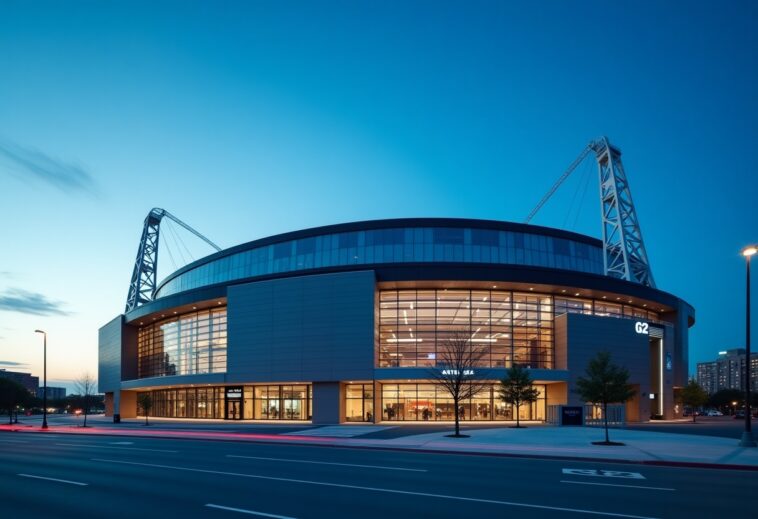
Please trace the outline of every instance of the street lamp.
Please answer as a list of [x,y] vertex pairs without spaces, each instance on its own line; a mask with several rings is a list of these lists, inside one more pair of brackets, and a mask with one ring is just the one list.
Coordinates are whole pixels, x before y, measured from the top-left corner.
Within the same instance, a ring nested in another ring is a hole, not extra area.
[[746,351],[745,374],[745,426],[740,443],[741,447],[756,447],[756,443],[752,435],[751,422],[752,417],[751,406],[751,358],[750,335],[750,261],[752,256],[758,253],[758,246],[752,245],[746,247],[741,251],[746,260],[746,338],[745,347]]
[[43,418],[42,429],[48,429],[47,420],[47,392],[46,369],[46,332],[41,330],[35,330],[35,333],[39,333],[43,334],[43,382],[44,386],[43,395]]

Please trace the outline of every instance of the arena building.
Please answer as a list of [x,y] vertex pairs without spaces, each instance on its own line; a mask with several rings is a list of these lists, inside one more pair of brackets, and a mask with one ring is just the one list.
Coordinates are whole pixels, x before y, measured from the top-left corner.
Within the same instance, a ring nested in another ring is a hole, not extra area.
[[[156,286],[154,298],[118,316],[99,330],[99,386],[106,396],[107,415],[136,417],[138,392],[152,393],[153,416],[242,420],[296,420],[317,423],[453,420],[456,412],[465,420],[515,421],[514,410],[498,398],[496,387],[508,367],[516,363],[528,367],[540,394],[538,401],[521,409],[521,420],[545,420],[548,406],[555,404],[581,405],[574,384],[598,350],[610,351],[615,362],[628,367],[637,395],[625,405],[628,421],[675,417],[674,390],[687,382],[688,328],[694,324],[694,308],[676,296],[646,285],[604,274],[603,243],[595,238],[545,227],[496,221],[421,218],[372,221],[334,225],[272,236],[217,252],[177,270]],[[477,375],[490,384],[456,410],[449,395],[433,380],[440,346],[452,334],[462,330],[471,335],[471,346],[487,350]]]

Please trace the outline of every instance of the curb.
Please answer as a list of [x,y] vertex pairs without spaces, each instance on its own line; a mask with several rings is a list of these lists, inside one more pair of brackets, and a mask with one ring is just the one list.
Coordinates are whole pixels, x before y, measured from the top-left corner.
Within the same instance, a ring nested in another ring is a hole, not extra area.
[[[48,429],[44,432],[36,432],[36,434],[64,434],[90,436],[110,436],[146,438],[168,440],[201,441],[212,441],[234,443],[275,444],[296,446],[338,448],[345,449],[376,450],[394,452],[408,452],[424,454],[454,455],[544,460],[553,461],[565,461],[620,464],[703,469],[712,470],[724,470],[758,472],[758,465],[724,464],[704,462],[669,461],[665,460],[634,460],[619,458],[606,458],[583,456],[570,456],[539,454],[530,454],[472,451],[465,451],[426,449],[421,447],[405,447],[356,445],[314,442],[314,444],[308,444],[293,438],[274,439],[252,438],[254,439],[208,438],[197,437],[191,438],[155,435],[149,434],[126,434],[118,431],[102,433],[58,431]],[[0,432],[24,432],[23,428],[16,429],[0,429]],[[335,439],[328,437],[314,437],[314,440],[330,441]]]

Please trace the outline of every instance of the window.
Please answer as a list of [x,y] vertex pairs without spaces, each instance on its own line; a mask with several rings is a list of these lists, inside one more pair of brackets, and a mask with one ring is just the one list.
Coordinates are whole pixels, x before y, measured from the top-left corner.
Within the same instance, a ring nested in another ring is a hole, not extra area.
[[373,405],[373,384],[347,384],[345,387],[345,393],[346,403],[345,410],[346,414],[345,419],[350,422],[371,422],[374,420]]
[[[382,384],[382,418],[386,421],[451,421],[455,419],[456,409],[449,392],[437,384],[388,384]],[[498,384],[489,384],[470,399],[460,403],[457,412],[461,420],[474,421],[515,420],[515,410],[512,406],[501,401],[498,395]],[[537,401],[529,405],[520,406],[520,420],[545,420],[546,402],[546,385],[535,385],[539,392]]]
[[137,354],[138,378],[162,376],[213,373],[222,373],[226,371],[227,321],[226,306],[190,313],[160,321],[140,328],[138,332],[138,350]]

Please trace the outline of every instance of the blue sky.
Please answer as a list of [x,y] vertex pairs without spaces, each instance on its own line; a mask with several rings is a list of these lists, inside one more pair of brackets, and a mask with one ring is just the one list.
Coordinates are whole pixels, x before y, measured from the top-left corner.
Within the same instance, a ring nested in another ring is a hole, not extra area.
[[[449,216],[521,221],[589,140],[605,134],[621,148],[658,287],[684,298],[696,307],[698,322],[691,330],[690,364],[713,357],[718,350],[744,345],[744,263],[738,249],[758,239],[756,220],[758,108],[755,94],[758,8],[754,2],[543,2],[539,4],[500,2],[171,2],[130,3],[9,1],[0,6],[0,342],[0,363],[40,373],[42,345],[33,330],[42,326],[49,332],[50,379],[66,381],[85,371],[97,372],[97,328],[122,311],[143,218],[154,205],[168,209],[224,247],[280,232],[318,225],[371,218]],[[592,164],[583,165],[534,222],[600,236],[596,173]],[[174,268],[163,254],[161,275]],[[211,251],[196,243],[195,257]]]

